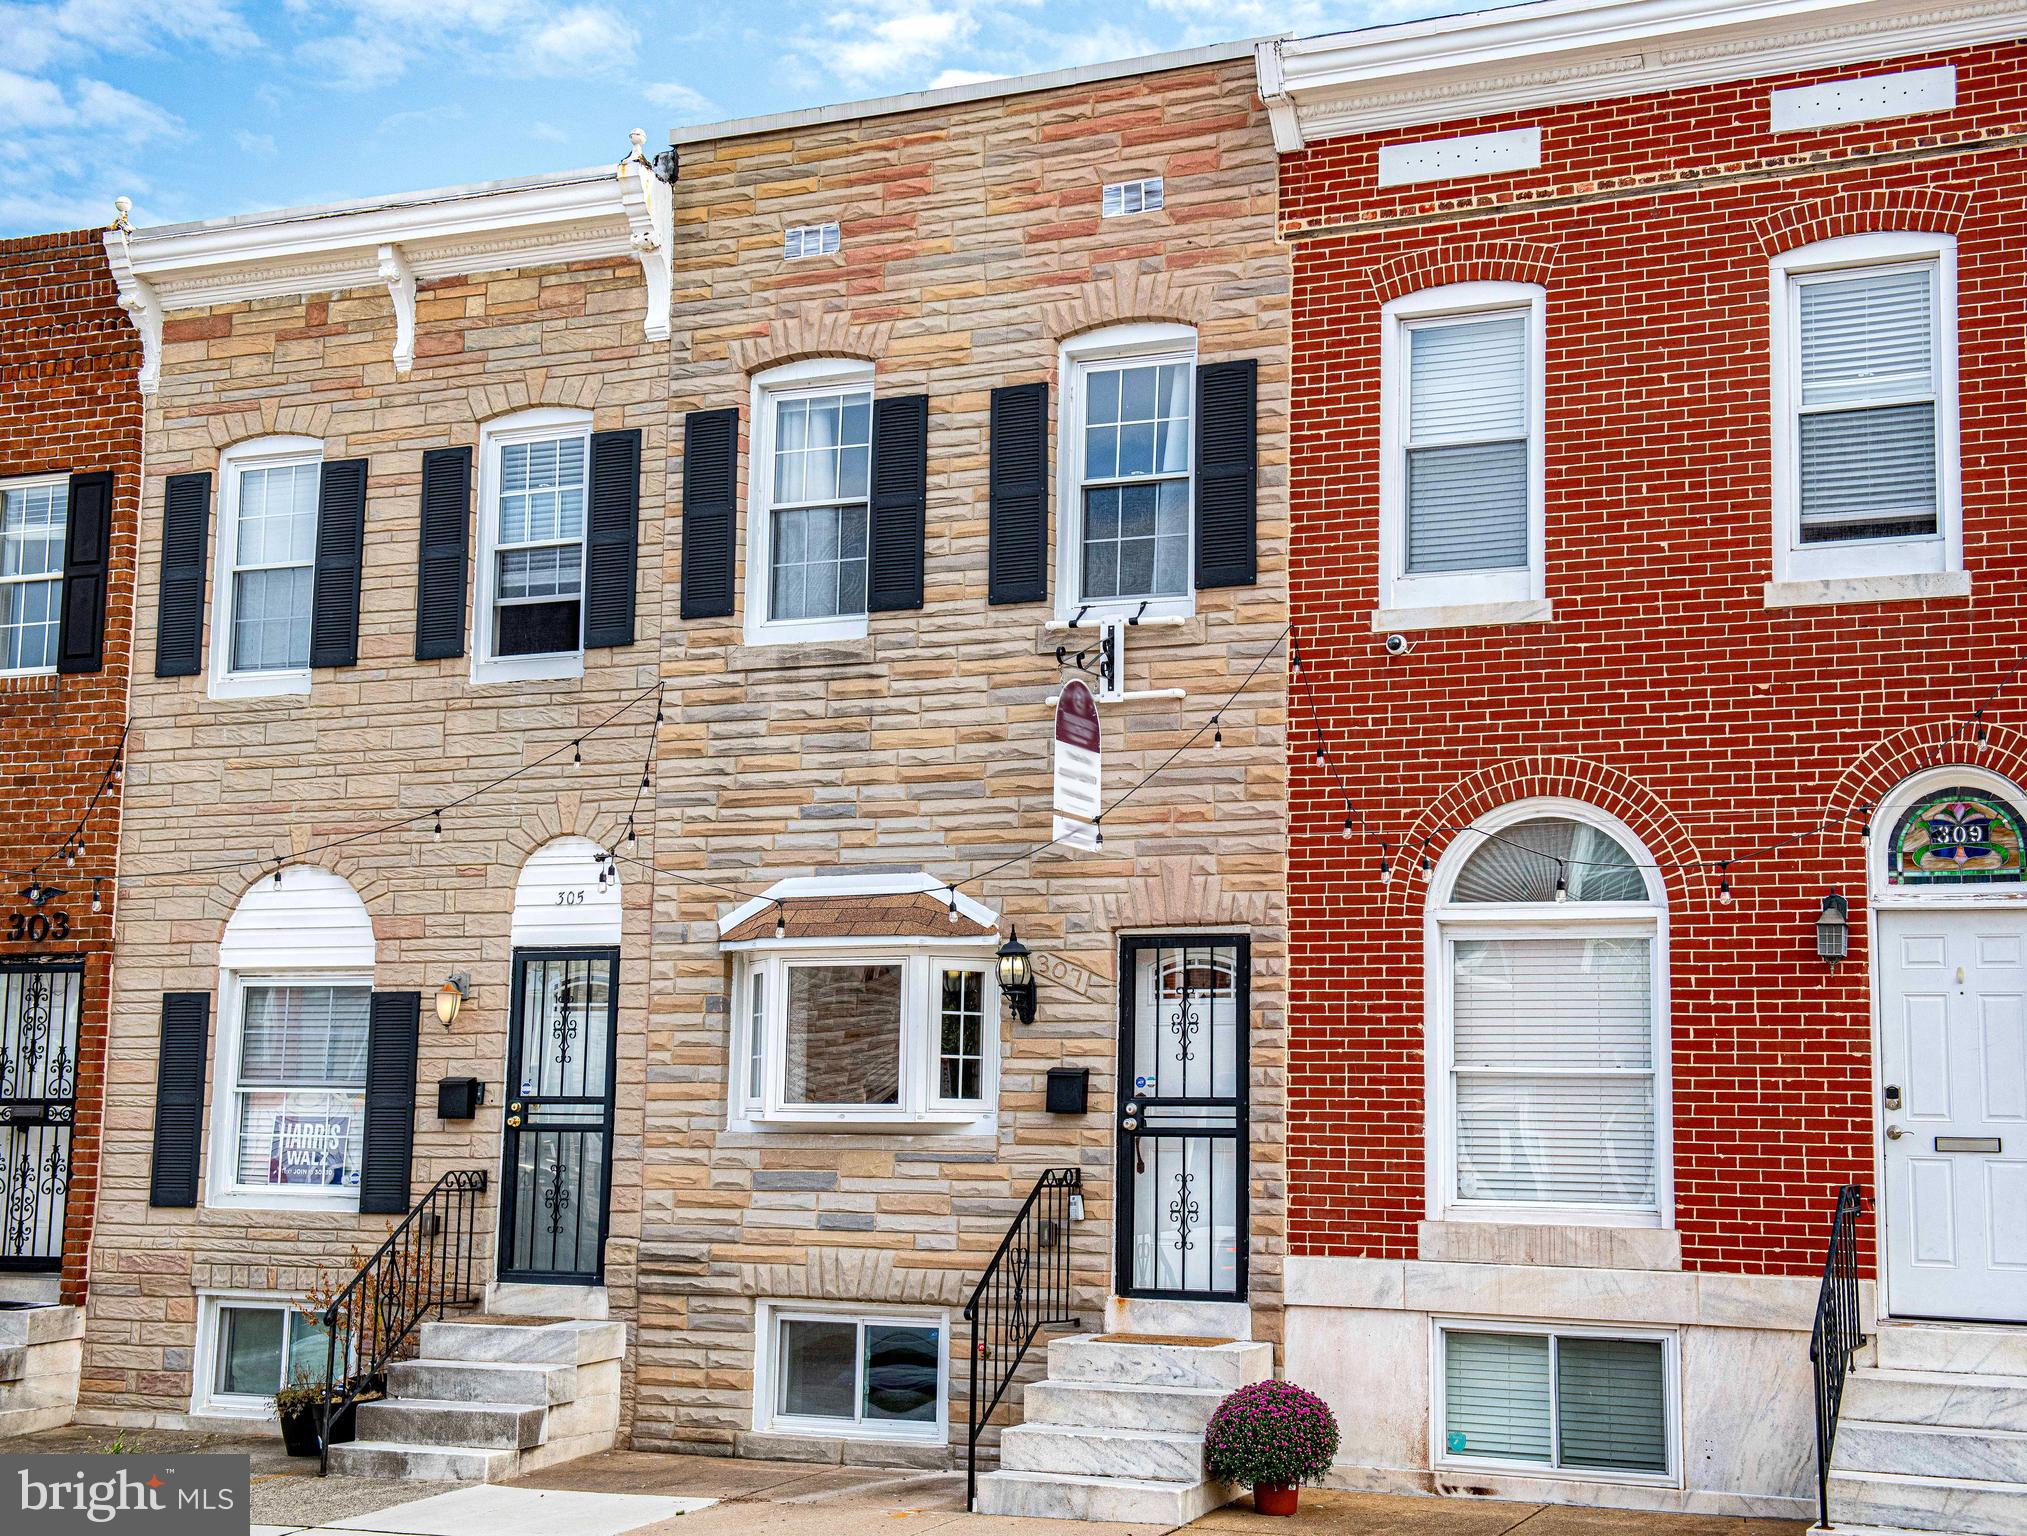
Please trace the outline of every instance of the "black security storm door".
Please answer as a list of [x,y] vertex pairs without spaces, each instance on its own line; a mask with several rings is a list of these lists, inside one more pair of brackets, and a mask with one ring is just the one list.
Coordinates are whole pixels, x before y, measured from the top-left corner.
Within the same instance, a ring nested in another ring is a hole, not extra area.
[[61,1268],[75,1110],[79,1008],[83,978],[83,961],[10,962],[0,966],[0,1272],[55,1271]]

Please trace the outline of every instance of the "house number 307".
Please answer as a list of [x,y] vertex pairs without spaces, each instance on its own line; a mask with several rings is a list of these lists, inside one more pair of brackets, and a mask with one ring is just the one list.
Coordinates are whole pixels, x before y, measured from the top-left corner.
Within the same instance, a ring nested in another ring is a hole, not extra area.
[[25,913],[17,912],[9,913],[7,935],[10,941],[46,942],[52,939],[60,940],[68,937],[70,930],[68,914],[64,911]]
[[585,901],[586,895],[585,890],[581,889],[561,890],[557,893],[556,905],[565,907],[582,905]]

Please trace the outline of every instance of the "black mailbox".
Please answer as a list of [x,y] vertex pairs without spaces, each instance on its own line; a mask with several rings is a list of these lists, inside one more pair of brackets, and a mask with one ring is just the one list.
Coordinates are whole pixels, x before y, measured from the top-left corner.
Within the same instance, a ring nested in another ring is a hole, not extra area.
[[1086,1067],[1055,1067],[1047,1070],[1046,1111],[1053,1114],[1083,1114],[1088,1112],[1088,1090],[1090,1069]]
[[475,1118],[478,1107],[484,1102],[485,1094],[483,1081],[474,1077],[441,1078],[438,1084],[438,1117],[445,1120],[470,1120]]

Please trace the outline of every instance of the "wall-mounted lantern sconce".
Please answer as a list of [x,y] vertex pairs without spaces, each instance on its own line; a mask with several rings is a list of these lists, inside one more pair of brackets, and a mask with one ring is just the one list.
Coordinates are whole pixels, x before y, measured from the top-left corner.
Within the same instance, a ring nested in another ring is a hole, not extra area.
[[464,1002],[472,997],[469,973],[451,973],[443,982],[436,994],[436,1012],[441,1024],[447,1028],[454,1023]]
[[1823,897],[1815,927],[1817,955],[1834,971],[1848,955],[1849,937],[1848,901],[1834,889]]
[[997,951],[998,977],[1002,995],[1008,1008],[1018,1023],[1028,1025],[1033,1023],[1036,1011],[1036,987],[1029,950],[1020,942],[1015,928]]

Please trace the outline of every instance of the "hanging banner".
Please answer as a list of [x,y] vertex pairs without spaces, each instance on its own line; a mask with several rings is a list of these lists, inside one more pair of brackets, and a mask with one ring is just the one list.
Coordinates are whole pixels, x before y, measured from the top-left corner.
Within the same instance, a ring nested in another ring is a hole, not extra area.
[[1054,736],[1054,776],[1053,781],[1054,835],[1064,846],[1087,848],[1096,847],[1096,823],[1102,812],[1101,733],[1096,705],[1088,686],[1074,679],[1063,687],[1057,706]]

